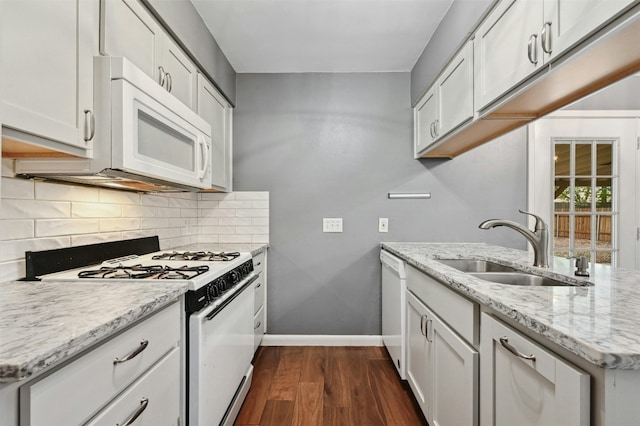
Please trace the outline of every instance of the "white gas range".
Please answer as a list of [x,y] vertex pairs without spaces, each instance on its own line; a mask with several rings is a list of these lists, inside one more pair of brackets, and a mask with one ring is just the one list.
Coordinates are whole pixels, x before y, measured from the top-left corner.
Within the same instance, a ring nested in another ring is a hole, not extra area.
[[[152,251],[142,255],[130,254],[105,260],[99,264],[39,275],[40,279],[48,281],[118,281],[177,280],[187,283],[189,289],[185,296],[187,343],[187,423],[192,426],[233,424],[251,384],[254,334],[253,325],[254,291],[244,291],[259,277],[253,271],[251,253],[196,251]],[[27,263],[31,257],[36,267],[44,258],[38,253],[27,253]],[[74,258],[77,253],[67,253],[62,248],[64,254],[52,262],[64,264],[64,258]]]

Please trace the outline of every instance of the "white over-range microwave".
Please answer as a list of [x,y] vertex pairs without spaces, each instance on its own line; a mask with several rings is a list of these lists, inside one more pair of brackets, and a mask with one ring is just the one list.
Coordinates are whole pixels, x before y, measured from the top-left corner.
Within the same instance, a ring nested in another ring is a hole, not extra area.
[[94,57],[95,134],[93,149],[87,158],[23,159],[16,161],[15,172],[20,177],[39,177],[47,179],[141,191],[201,190],[211,187],[211,125],[125,58],[119,57]]

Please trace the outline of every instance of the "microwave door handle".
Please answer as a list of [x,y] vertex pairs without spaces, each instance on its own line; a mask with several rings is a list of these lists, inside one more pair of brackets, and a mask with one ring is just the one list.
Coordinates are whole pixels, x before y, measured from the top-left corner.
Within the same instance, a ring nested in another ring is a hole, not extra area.
[[198,179],[202,179],[206,174],[207,168],[209,167],[210,157],[210,150],[209,146],[203,136],[198,135],[198,142],[200,146],[200,152],[204,154],[204,161],[202,161],[203,166],[201,170],[198,171]]

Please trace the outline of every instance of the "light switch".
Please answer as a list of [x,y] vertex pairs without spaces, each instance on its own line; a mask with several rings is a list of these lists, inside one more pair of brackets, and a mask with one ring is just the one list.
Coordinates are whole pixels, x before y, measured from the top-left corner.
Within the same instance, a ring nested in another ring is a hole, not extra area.
[[389,225],[389,219],[387,218],[379,218],[379,227],[378,229],[380,233],[388,233]]
[[323,218],[323,232],[328,233],[339,233],[343,232],[343,222],[342,218]]

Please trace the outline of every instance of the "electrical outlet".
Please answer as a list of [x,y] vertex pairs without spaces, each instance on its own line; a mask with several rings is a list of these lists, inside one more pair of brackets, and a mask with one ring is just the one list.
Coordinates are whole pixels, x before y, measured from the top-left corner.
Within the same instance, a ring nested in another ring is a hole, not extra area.
[[328,233],[339,233],[343,232],[343,218],[323,218],[323,232]]
[[387,233],[389,229],[389,219],[387,218],[379,218],[379,227],[378,229],[380,233]]

